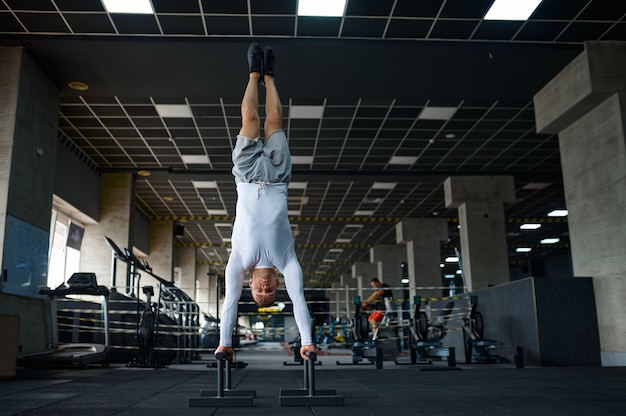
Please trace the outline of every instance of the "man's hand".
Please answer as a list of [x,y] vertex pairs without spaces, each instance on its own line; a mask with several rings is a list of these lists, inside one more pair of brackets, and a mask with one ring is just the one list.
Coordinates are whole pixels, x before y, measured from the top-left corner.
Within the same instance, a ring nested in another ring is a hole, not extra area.
[[300,349],[300,353],[301,357],[305,360],[308,360],[307,352],[309,352],[311,351],[316,353],[320,350],[314,346],[316,345],[309,344],[311,345],[302,345]]
[[214,354],[216,355],[221,352],[226,353],[226,357],[224,359],[225,361],[230,360],[232,360],[234,355],[234,349],[231,347],[221,346],[221,345],[216,349]]

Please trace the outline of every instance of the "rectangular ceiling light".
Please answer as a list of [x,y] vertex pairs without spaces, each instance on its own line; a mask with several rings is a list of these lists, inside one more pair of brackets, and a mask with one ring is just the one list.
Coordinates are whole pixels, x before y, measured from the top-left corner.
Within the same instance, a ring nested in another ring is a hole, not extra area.
[[337,243],[350,243],[357,234],[361,229],[364,226],[360,224],[346,224],[344,228],[339,235],[336,240]]
[[192,182],[193,186],[197,189],[217,189],[217,182],[215,181],[196,181],[192,180]]
[[193,114],[191,109],[188,105],[184,104],[180,105],[168,104],[156,104],[155,106],[156,110],[160,117],[165,118],[192,118]]
[[144,14],[155,14],[150,0],[103,0],[102,2],[109,13],[121,13]]
[[484,18],[486,20],[505,20],[520,21],[527,20],[541,3],[541,0],[496,0],[488,11]]
[[297,14],[300,16],[308,16],[331,17],[339,17],[343,16],[345,8],[346,0],[298,0],[298,9]]
[[563,217],[568,216],[568,210],[564,209],[556,209],[547,214],[548,217]]
[[524,253],[531,252],[532,250],[532,248],[526,247],[518,247],[517,249],[516,247],[516,252],[520,253]]
[[412,165],[417,162],[417,157],[415,156],[392,156],[388,163],[392,165]]
[[554,244],[559,242],[561,240],[558,238],[547,238],[540,241],[540,244]]
[[450,256],[445,258],[445,262],[450,263],[454,263],[459,261],[459,258],[454,256]]
[[290,182],[288,185],[288,189],[306,189],[307,185],[307,182]]
[[208,156],[204,155],[181,155],[181,158],[184,164],[209,164],[209,160]]
[[391,190],[395,188],[397,184],[397,182],[374,182],[374,183],[371,188],[372,189],[386,189]]
[[293,119],[322,119],[324,111],[324,106],[305,106],[291,105],[289,111],[289,117]]
[[374,211],[366,210],[357,210],[356,212],[355,210],[354,216],[372,216],[374,213]]
[[233,225],[229,223],[215,223],[214,226],[218,234],[224,243],[225,242],[229,242],[231,241],[232,231]]
[[211,216],[227,216],[228,214],[226,210],[211,210],[209,209],[208,211],[208,215]]
[[418,118],[424,120],[449,120],[453,117],[457,110],[457,107],[442,107],[428,106],[423,108]]
[[313,156],[292,156],[292,164],[302,164],[309,165],[313,163]]
[[542,225],[537,223],[525,223],[520,226],[520,229],[525,230],[535,230],[541,228]]

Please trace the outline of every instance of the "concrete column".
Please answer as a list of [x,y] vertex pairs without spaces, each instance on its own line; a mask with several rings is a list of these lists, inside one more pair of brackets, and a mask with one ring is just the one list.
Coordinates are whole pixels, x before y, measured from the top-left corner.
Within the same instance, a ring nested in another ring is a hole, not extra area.
[[[122,249],[126,248],[133,249],[131,224],[134,216],[134,191],[135,181],[132,174],[106,173],[102,175],[102,186],[100,216],[97,224],[86,224],[81,251],[81,271],[96,273],[99,284],[110,286],[112,282],[112,250],[107,244],[104,238],[106,236]],[[118,261],[115,279],[115,285],[122,292],[126,291],[128,269],[126,264]]]
[[175,246],[174,225],[173,221],[163,220],[152,220],[150,223],[150,248],[149,259],[154,274],[168,281],[174,281]]
[[396,242],[406,244],[410,299],[417,295],[428,297],[441,297],[441,290],[416,290],[416,286],[421,287],[427,286],[434,287],[442,287],[442,280],[440,264],[441,258],[441,242],[448,240],[448,221],[444,219],[412,219],[406,218],[396,225]]
[[[208,274],[210,266],[207,264],[196,265],[195,272],[195,301],[203,312],[211,314],[215,316],[215,310],[211,310],[212,305],[215,303],[215,285],[210,286],[210,277]],[[212,295],[214,299],[210,299]]]
[[536,123],[538,133],[558,133],[568,217],[573,269],[576,276],[593,278],[600,337],[602,365],[607,366],[626,366],[626,242],[626,139],[625,135],[626,99],[626,42],[587,42],[584,51],[540,91],[534,97]]
[[[354,296],[360,296],[359,291],[363,289],[359,285],[359,279],[354,278],[353,275],[343,274],[340,281],[343,289],[341,295],[343,299],[342,302],[343,308],[340,317],[349,321],[354,315]],[[376,266],[368,262],[368,263],[362,262],[370,267]],[[355,271],[355,263],[352,267],[352,273]]]
[[[399,288],[403,286],[401,282],[402,278],[402,274],[401,263],[407,261],[407,253],[405,244],[396,244],[392,245],[376,245],[370,249],[370,262],[377,264],[378,272],[378,276],[381,281],[388,284],[393,289],[394,297],[400,298]],[[369,281],[363,283],[369,287]]]
[[183,246],[177,248],[177,266],[181,268],[180,283],[180,288],[188,294],[192,299],[196,300],[196,248],[194,247]]
[[463,177],[450,177],[445,180],[444,185],[446,208],[458,208],[460,226],[461,254],[462,267],[469,292],[508,282],[509,278],[509,265],[507,247],[504,208],[503,204],[515,202],[514,178],[510,176],[467,176]]
[[368,289],[370,288],[370,282],[372,278],[380,278],[377,264],[370,262],[355,262],[352,266],[352,276],[356,281],[358,290],[355,296],[360,296],[363,300],[363,289],[364,287]]
[[[48,300],[40,298],[39,291],[47,282],[47,264],[56,154],[59,102],[59,91],[22,48],[0,47],[0,266],[0,286],[0,314],[20,315],[19,343],[22,354],[44,351],[49,340],[50,306]],[[21,259],[25,259],[29,267],[24,267]]]

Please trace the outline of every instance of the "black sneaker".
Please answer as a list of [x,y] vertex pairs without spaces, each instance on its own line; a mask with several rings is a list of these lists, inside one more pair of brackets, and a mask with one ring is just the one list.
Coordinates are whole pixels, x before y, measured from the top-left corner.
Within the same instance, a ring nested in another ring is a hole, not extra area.
[[249,73],[256,72],[260,73],[262,78],[263,73],[262,69],[263,59],[263,52],[261,46],[255,42],[250,44],[248,49],[247,56],[248,61],[249,65]]
[[267,47],[262,50],[263,62],[263,75],[269,75],[274,77],[275,63],[275,55],[273,50],[271,47]]

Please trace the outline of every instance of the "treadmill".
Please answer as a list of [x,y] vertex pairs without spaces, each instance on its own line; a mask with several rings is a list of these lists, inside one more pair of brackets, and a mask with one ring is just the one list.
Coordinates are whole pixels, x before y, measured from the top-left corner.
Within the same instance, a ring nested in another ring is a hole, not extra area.
[[[52,340],[53,349],[46,352],[26,355],[22,357],[22,361],[25,366],[40,365],[51,365],[84,367],[96,363],[102,363],[103,366],[107,366],[110,341],[108,314],[108,305],[109,289],[104,286],[98,286],[95,273],[74,273],[67,282],[54,289],[41,289],[38,293],[50,296],[51,302]],[[105,344],[87,343],[69,343],[59,344],[58,337],[57,298],[68,295],[89,295],[102,297],[102,304],[103,324]]]

